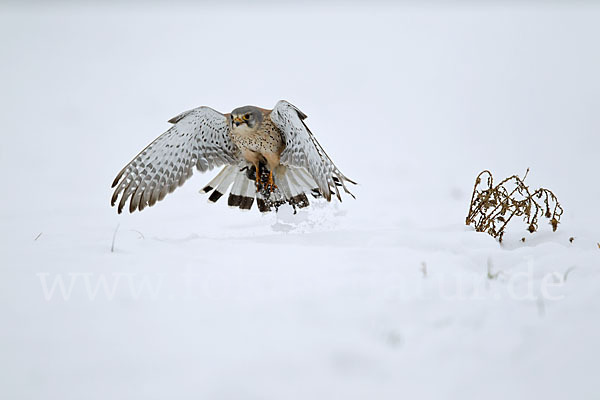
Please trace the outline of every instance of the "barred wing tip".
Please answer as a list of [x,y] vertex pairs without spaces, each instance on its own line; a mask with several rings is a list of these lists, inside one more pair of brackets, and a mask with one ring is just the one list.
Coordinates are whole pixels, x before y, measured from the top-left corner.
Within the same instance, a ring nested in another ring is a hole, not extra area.
[[304,168],[308,171],[317,184],[323,196],[330,202],[332,193],[341,201],[338,185],[342,187],[344,191],[354,197],[352,193],[346,188],[345,181],[356,185],[356,182],[348,178],[338,169],[319,143],[303,120],[308,117],[295,106],[284,100],[280,100],[274,108],[271,119],[283,134],[286,146],[281,156],[281,164]]
[[208,107],[201,107],[181,113],[170,120],[174,125],[151,143],[120,171],[110,187],[115,188],[110,204],[114,206],[120,198],[117,210],[120,214],[129,199],[129,211],[143,210],[147,206],[152,206],[185,182],[192,174],[195,168],[203,172],[224,164],[236,163],[239,157],[229,136],[229,126],[226,116]]

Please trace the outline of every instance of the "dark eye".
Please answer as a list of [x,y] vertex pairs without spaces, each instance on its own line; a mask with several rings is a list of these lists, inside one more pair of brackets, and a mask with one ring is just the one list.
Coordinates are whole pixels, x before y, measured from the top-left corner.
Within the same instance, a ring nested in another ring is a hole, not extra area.
[[244,120],[249,120],[250,118],[250,114],[245,114],[243,117]]

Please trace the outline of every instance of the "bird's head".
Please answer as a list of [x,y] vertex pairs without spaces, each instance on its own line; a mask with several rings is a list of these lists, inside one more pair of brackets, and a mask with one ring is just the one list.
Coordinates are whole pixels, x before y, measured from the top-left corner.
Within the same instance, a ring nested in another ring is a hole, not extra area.
[[245,106],[243,107],[237,108],[231,112],[231,121],[233,129],[247,127],[253,129],[257,128],[263,120],[263,115],[261,111],[257,107],[251,106]]

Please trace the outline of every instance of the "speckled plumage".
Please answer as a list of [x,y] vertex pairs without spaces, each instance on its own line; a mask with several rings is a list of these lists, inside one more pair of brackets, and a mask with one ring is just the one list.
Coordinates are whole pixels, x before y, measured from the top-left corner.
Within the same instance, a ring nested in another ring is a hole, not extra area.
[[256,109],[263,114],[263,120],[253,129],[242,129],[233,127],[231,133],[231,137],[234,144],[243,151],[245,150],[261,154],[266,153],[275,154],[278,156],[283,151],[284,143],[281,132],[270,119],[270,111]]
[[[184,112],[170,120],[174,125],[149,145],[119,172],[112,185],[115,189],[111,201],[112,206],[118,204],[119,214],[129,199],[129,211],[142,210],[147,206],[151,206],[181,185],[192,175],[194,167],[203,172],[222,165],[227,165],[202,191],[207,192],[214,191],[208,200],[217,201],[233,183],[228,204],[243,209],[250,209],[255,196],[260,211],[268,211],[282,203],[288,202],[295,207],[308,206],[307,192],[316,197],[323,196],[329,201],[333,193],[341,200],[338,185],[350,194],[345,183],[352,182],[336,167],[304,123],[306,115],[289,103],[282,100],[271,111],[251,106],[240,107],[229,114],[222,114],[208,107],[201,107]],[[263,173],[263,167],[273,176],[276,190],[268,193],[261,192],[250,183],[252,178]]]

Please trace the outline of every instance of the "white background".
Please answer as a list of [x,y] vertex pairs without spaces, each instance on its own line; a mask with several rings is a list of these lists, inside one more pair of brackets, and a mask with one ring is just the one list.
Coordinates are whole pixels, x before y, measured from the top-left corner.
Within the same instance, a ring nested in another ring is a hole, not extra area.
[[[294,5],[277,3],[213,5],[142,3],[100,5],[92,2],[0,6],[0,95],[2,188],[0,246],[0,397],[8,399],[80,399],[187,398],[200,399],[596,398],[600,301],[598,183],[600,63],[600,8],[591,3],[443,3]],[[342,204],[318,204],[295,215],[285,209],[275,216],[229,209],[223,201],[211,206],[198,191],[215,173],[196,175],[162,202],[138,214],[118,216],[109,203],[112,178],[137,152],[169,126],[165,121],[186,109],[205,104],[224,112],[249,103],[270,109],[280,98],[290,101],[309,115],[308,125],[343,172],[359,182],[356,201],[346,197]],[[556,234],[543,220],[541,231],[530,236],[518,220],[511,224],[503,245],[463,224],[476,174],[489,168],[498,179],[530,169],[531,187],[547,186],[557,194],[566,212]],[[73,288],[62,295],[57,281]],[[488,268],[499,276],[488,280]]]

